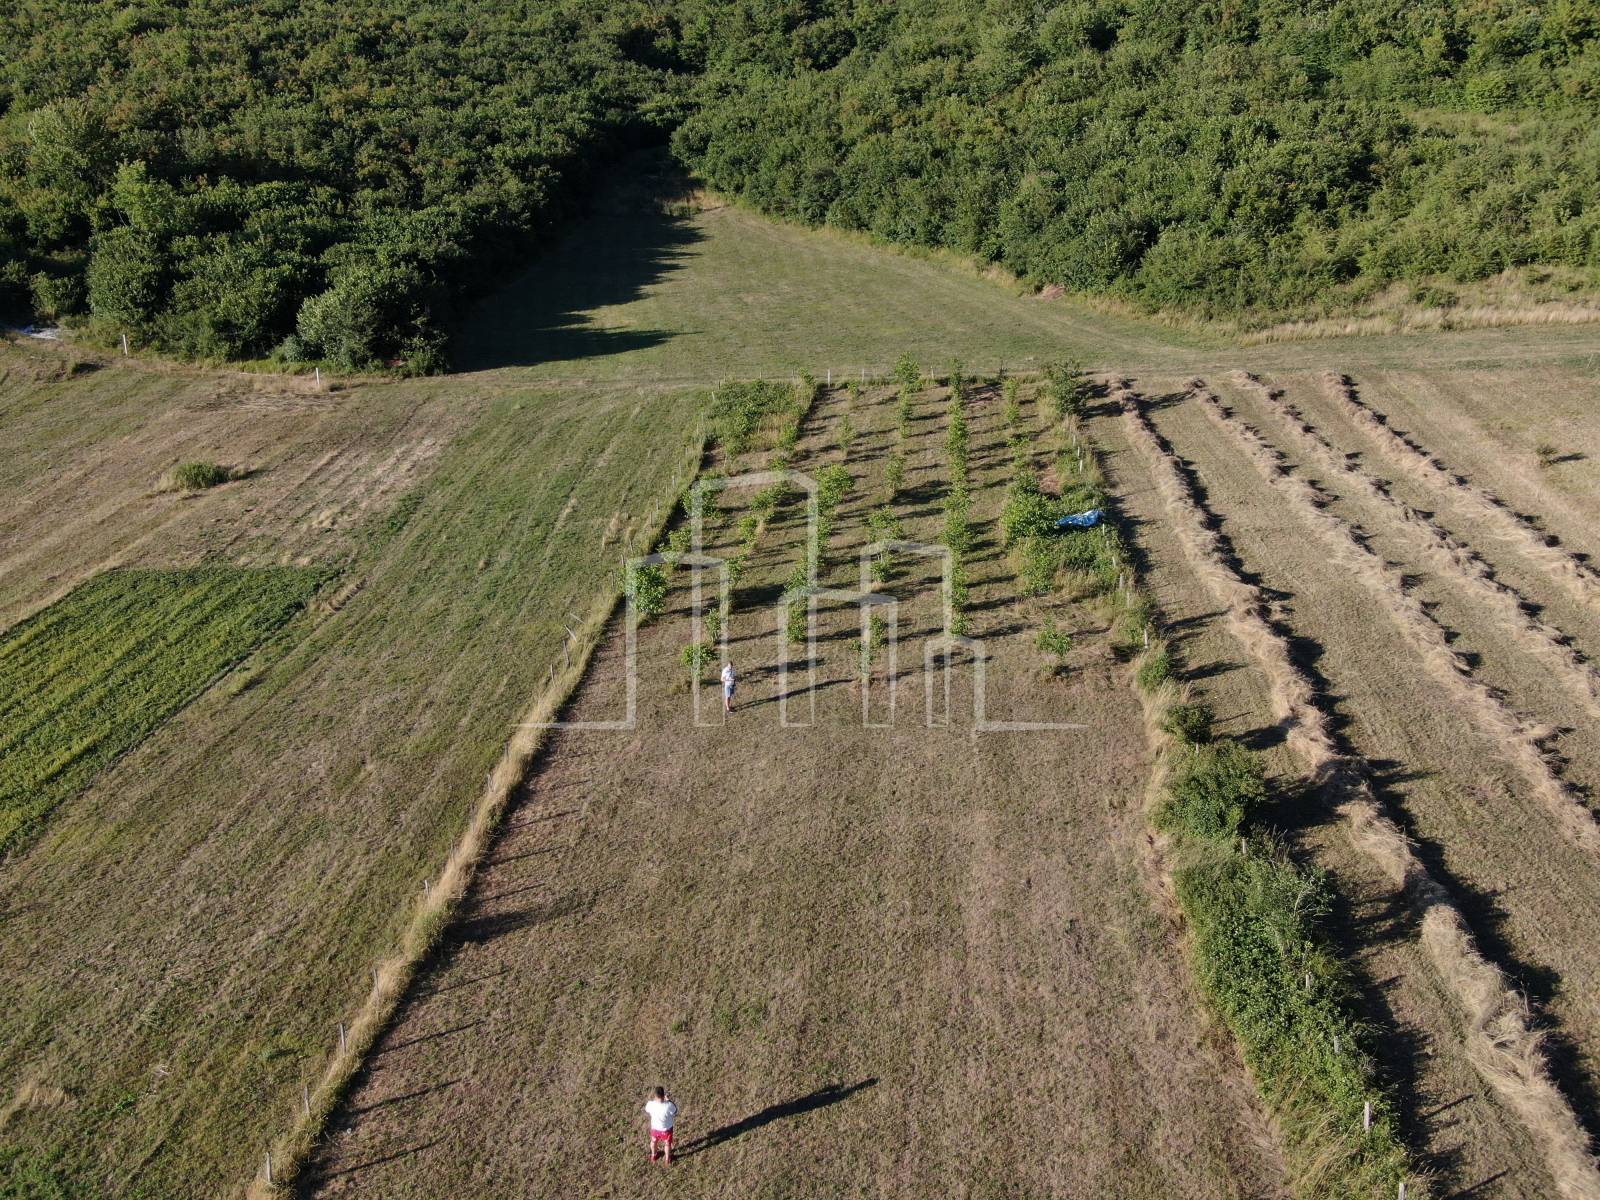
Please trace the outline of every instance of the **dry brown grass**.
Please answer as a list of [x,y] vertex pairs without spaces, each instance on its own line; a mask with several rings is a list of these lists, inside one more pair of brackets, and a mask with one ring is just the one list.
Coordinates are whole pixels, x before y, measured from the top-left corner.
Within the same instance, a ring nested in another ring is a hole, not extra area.
[[1267,386],[1258,376],[1246,371],[1234,372],[1236,383],[1254,392],[1302,448],[1325,469],[1333,473],[1394,518],[1422,560],[1461,584],[1493,613],[1518,647],[1543,660],[1563,685],[1592,715],[1600,716],[1600,672],[1570,645],[1565,632],[1529,614],[1524,596],[1496,578],[1493,570],[1472,548],[1456,539],[1434,520],[1400,500],[1349,456],[1339,451],[1288,402],[1281,390]]
[[1244,347],[1292,341],[1523,326],[1567,326],[1600,323],[1600,306],[1575,302],[1550,301],[1527,303],[1488,303],[1461,305],[1448,308],[1408,306],[1380,313],[1285,322],[1242,335],[1240,342]]
[[1543,743],[1556,731],[1512,712],[1493,689],[1474,677],[1470,663],[1450,646],[1449,635],[1405,584],[1405,575],[1370,549],[1349,523],[1326,510],[1327,497],[1310,481],[1285,469],[1282,455],[1253,429],[1230,413],[1198,379],[1189,392],[1210,420],[1237,444],[1262,477],[1284,498],[1290,509],[1318,535],[1332,556],[1368,589],[1383,612],[1420,655],[1430,674],[1453,696],[1462,713],[1497,744],[1502,757],[1515,768],[1567,838],[1590,854],[1600,854],[1600,826],[1579,792],[1560,778]]
[[[375,965],[372,989],[349,1023],[346,1049],[332,1055],[310,1096],[309,1112],[302,1108],[288,1130],[273,1140],[274,1184],[268,1184],[264,1173],[253,1180],[246,1195],[258,1200],[284,1195],[377,1039],[393,1019],[396,1008],[465,897],[515,791],[525,781],[531,764],[546,740],[551,723],[583,677],[589,661],[621,599],[620,588],[596,599],[575,633],[570,657],[525,711],[471,812],[469,823],[441,869],[438,879],[419,899],[394,952]],[[649,536],[633,544],[641,551],[662,531],[679,494],[692,478],[705,452],[703,439],[694,446],[671,491],[671,501],[644,517],[641,525]]]
[[1461,501],[1491,524],[1506,541],[1543,568],[1557,581],[1590,606],[1600,606],[1600,574],[1557,545],[1489,491],[1450,471],[1441,461],[1391,427],[1388,422],[1360,399],[1350,378],[1342,374],[1327,371],[1322,378],[1328,395],[1350,420],[1373,438],[1386,461],[1436,490],[1446,493]]
[[[1178,470],[1175,456],[1160,442],[1131,392],[1121,395],[1128,438],[1144,458],[1158,490],[1174,518],[1173,526],[1188,564],[1227,611],[1230,627],[1267,676],[1274,713],[1283,722],[1291,750],[1306,764],[1311,783],[1336,799],[1353,843],[1376,863],[1396,887],[1403,889],[1422,916],[1422,942],[1436,971],[1454,994],[1467,1020],[1467,1048],[1471,1062],[1536,1138],[1561,1195],[1568,1200],[1600,1200],[1600,1174],[1577,1116],[1550,1079],[1540,1033],[1531,1026],[1526,1001],[1478,950],[1469,929],[1447,893],[1420,862],[1400,828],[1383,813],[1373,793],[1364,761],[1339,753],[1308,678],[1293,664],[1287,639],[1269,623],[1270,606],[1263,595],[1228,566],[1220,538]],[[1267,452],[1276,476],[1282,466]]]

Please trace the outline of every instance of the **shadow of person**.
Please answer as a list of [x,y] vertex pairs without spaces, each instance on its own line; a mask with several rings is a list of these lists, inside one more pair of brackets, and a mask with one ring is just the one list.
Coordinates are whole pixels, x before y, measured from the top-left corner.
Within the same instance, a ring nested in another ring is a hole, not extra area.
[[858,1092],[876,1085],[878,1081],[873,1077],[848,1085],[840,1083],[829,1084],[807,1094],[772,1105],[740,1120],[723,1126],[685,1144],[679,1154],[684,1156],[712,1149],[772,1123],[827,1107],[847,1099]]

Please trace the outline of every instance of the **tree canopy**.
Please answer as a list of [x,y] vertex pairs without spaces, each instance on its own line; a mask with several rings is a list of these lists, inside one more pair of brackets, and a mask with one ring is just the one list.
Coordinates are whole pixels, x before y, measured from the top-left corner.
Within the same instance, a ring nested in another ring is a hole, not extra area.
[[890,242],[951,248],[1002,264],[1031,282],[1124,296],[1143,306],[1256,319],[1359,298],[1396,281],[1481,279],[1517,265],[1559,265],[1584,288],[1600,281],[1600,23],[1591,1],[1379,0],[1044,0],[637,0],[491,4],[478,0],[18,0],[0,15],[0,305],[10,316],[101,322],[181,354],[438,368],[461,301],[489,286],[546,240],[623,148],[669,137],[677,156],[717,187],[784,218],[866,231]]

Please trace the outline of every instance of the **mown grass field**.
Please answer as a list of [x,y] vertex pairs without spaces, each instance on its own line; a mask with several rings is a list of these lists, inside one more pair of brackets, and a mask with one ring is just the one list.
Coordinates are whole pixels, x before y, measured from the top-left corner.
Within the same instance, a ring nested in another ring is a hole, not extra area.
[[[970,401],[971,548],[966,616],[986,658],[986,719],[1077,723],[1078,729],[983,731],[975,723],[972,664],[956,665],[949,727],[926,725],[924,650],[942,625],[939,564],[898,554],[879,588],[900,601],[895,729],[862,728],[856,606],[823,601],[818,616],[814,725],[782,727],[780,696],[794,721],[810,712],[803,671],[779,678],[787,621],[776,601],[804,553],[803,505],[793,496],[774,511],[736,584],[726,631],[742,684],[728,722],[710,685],[697,726],[681,651],[691,640],[688,568],[674,571],[665,614],[641,633],[639,720],[632,731],[565,731],[552,742],[439,956],[377,1048],[301,1189],[312,1196],[629,1195],[642,1186],[695,1196],[887,1195],[1279,1196],[1285,1171],[1234,1051],[1202,1019],[1143,854],[1143,724],[1102,598],[1026,593],[999,538],[999,512],[1013,468],[998,388],[982,388]],[[892,512],[906,539],[939,542],[951,483],[943,390],[918,397],[902,437],[892,395],[877,387],[855,401],[837,390],[804,421],[793,465],[818,481],[847,473],[819,578],[828,588],[859,588],[860,552]],[[649,1083],[671,1085],[682,1109],[683,1160],[668,1179],[647,1176],[636,1110]],[[566,715],[575,720],[611,720],[622,712],[625,639],[615,628]],[[729,492],[707,541],[710,554],[738,558],[746,518],[760,511],[755,487]],[[888,660],[877,658],[868,692],[877,720],[887,720]],[[1061,667],[1036,642],[1048,620],[1074,638]],[[893,453],[905,456],[905,483],[888,500],[884,472]]]
[[[257,1143],[292,1115],[303,1077],[317,1071],[369,983],[369,964],[390,950],[424,879],[436,873],[516,721],[560,660],[569,610],[585,611],[614,581],[630,531],[662,503],[700,414],[693,397],[667,393],[482,394],[467,398],[446,381],[411,397],[471,409],[427,478],[347,537],[353,551],[325,600],[269,642],[265,655],[205,694],[52,814],[28,848],[4,864],[5,935],[0,953],[0,1073],[23,1102],[6,1116],[5,1137],[88,1195],[168,1196],[236,1192],[258,1165]],[[241,504],[260,477],[235,484]]]
[[291,568],[247,569],[216,567],[174,571],[119,571],[102,574],[35,618],[0,635],[0,850],[3,854],[37,821],[236,663],[308,601],[322,579],[317,571]]
[[[517,719],[539,701],[569,623],[615,585],[624,547],[668,498],[710,389],[726,378],[890,369],[907,350],[941,373],[955,355],[980,371],[1076,356],[1160,399],[1201,373],[1273,437],[1270,414],[1230,380],[1243,367],[1287,388],[1348,453],[1479,551],[1585,653],[1599,653],[1594,617],[1468,510],[1382,468],[1377,447],[1322,400],[1320,373],[1346,371],[1397,424],[1582,552],[1592,550],[1593,331],[1493,330],[1232,347],[1016,294],[958,269],[714,207],[640,223],[637,208],[602,212],[482,315],[465,340],[471,374],[401,383],[353,381],[316,393],[308,383],[103,359],[72,373],[58,349],[0,350],[0,417],[19,452],[0,461],[0,625],[12,629],[110,567],[283,566],[339,573],[309,610],[52,812],[0,873],[0,1142],[24,1169],[80,1196],[237,1195],[261,1171],[260,1149],[294,1120],[302,1079],[314,1079],[475,805]],[[795,1194],[821,1179],[840,1194],[1039,1193],[1274,1195],[1284,1190],[1282,1150],[1258,1116],[1236,1052],[1200,1008],[1144,866],[1146,756],[1136,703],[1089,610],[1062,609],[1078,640],[1066,678],[1046,680],[1034,638],[1049,609],[1018,599],[1007,557],[990,545],[975,551],[973,625],[996,648],[995,703],[1031,717],[1082,709],[1109,733],[1091,743],[1018,734],[1003,746],[954,729],[876,736],[854,724],[849,621],[827,613],[818,727],[775,739],[768,717],[704,731],[687,723],[678,615],[646,632],[640,735],[558,740],[542,763],[433,972],[408,997],[305,1184],[333,1195],[629,1191],[637,1183],[636,1092],[661,1074],[684,1093],[686,1141],[721,1132],[666,1185],[689,1194]],[[1592,864],[1564,843],[1487,737],[1452,709],[1368,596],[1329,562],[1223,433],[1178,400],[1150,414],[1197,475],[1244,565],[1279,597],[1299,656],[1492,958],[1529,991],[1563,1095],[1596,1128]],[[1331,870],[1342,898],[1341,941],[1383,1045],[1403,1130],[1443,1193],[1514,1197],[1551,1192],[1538,1138],[1482,1079],[1465,1050],[1465,1018],[1420,951],[1402,897],[1354,853],[1314,798],[1274,813],[1307,863]],[[1111,457],[1142,561],[1201,696],[1295,780],[1261,677],[1174,551],[1135,458]],[[1514,707],[1558,726],[1571,782],[1596,787],[1594,735],[1470,592],[1432,571],[1386,509],[1340,491],[1331,506],[1368,528]],[[793,565],[794,525],[776,522],[749,570],[735,651],[759,666],[777,645],[770,604]],[[842,552],[865,537],[865,496],[894,435],[886,411],[861,401],[854,492],[835,525]],[[153,492],[163,470],[194,457],[248,468],[245,477],[190,498]],[[937,531],[937,403],[917,415],[928,491],[903,506],[906,530]],[[618,716],[620,663],[603,647],[572,711]],[[973,466],[993,489],[1005,464],[987,400]],[[682,934],[663,943],[635,899],[665,893]],[[813,462],[838,460],[836,406],[806,436]],[[931,577],[906,579],[908,621],[927,632]],[[1063,1133],[1054,1106],[1064,1093],[1100,1117]],[[748,671],[744,697],[770,700],[771,677]],[[1096,440],[1121,445],[1110,412],[1090,421]]]

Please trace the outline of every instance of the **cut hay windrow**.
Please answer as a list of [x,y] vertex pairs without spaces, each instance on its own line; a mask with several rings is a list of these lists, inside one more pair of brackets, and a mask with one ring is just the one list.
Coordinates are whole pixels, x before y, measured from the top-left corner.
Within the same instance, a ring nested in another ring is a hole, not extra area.
[[1235,371],[1235,382],[1255,393],[1291,435],[1325,469],[1339,476],[1360,494],[1393,516],[1423,560],[1441,573],[1459,582],[1492,612],[1520,647],[1546,661],[1556,679],[1593,715],[1600,718],[1600,672],[1576,650],[1565,632],[1529,614],[1526,598],[1496,578],[1493,570],[1471,547],[1459,541],[1436,522],[1393,495],[1388,488],[1341,451],[1305,419],[1303,413],[1285,400],[1283,390],[1271,387],[1249,371]]
[[1239,445],[1260,474],[1322,540],[1336,560],[1368,589],[1399,632],[1414,646],[1430,674],[1455,698],[1478,728],[1493,742],[1499,755],[1517,770],[1565,836],[1587,853],[1600,854],[1600,825],[1580,794],[1559,777],[1544,743],[1555,731],[1512,712],[1495,691],[1474,676],[1468,660],[1450,647],[1448,633],[1406,586],[1404,572],[1392,566],[1366,545],[1352,524],[1326,510],[1329,497],[1307,479],[1286,469],[1282,454],[1266,442],[1256,430],[1234,416],[1200,380],[1194,380],[1188,391],[1212,422]]
[[1491,523],[1506,542],[1546,569],[1551,577],[1588,605],[1600,607],[1600,574],[1564,549],[1492,493],[1457,474],[1422,447],[1394,429],[1385,418],[1359,398],[1352,380],[1346,375],[1329,372],[1322,377],[1328,395],[1347,417],[1372,438],[1389,464],[1462,503]]
[[1226,611],[1231,631],[1267,677],[1273,714],[1285,730],[1289,749],[1307,765],[1309,782],[1335,800],[1353,843],[1409,898],[1421,916],[1421,940],[1432,965],[1456,999],[1466,1019],[1466,1057],[1536,1139],[1560,1195],[1567,1200],[1600,1200],[1600,1172],[1585,1132],[1567,1100],[1552,1081],[1543,1047],[1544,1035],[1532,1026],[1528,1002],[1503,973],[1481,955],[1469,927],[1446,891],[1417,858],[1406,836],[1381,808],[1371,786],[1366,761],[1338,749],[1308,676],[1293,662],[1288,639],[1277,626],[1272,607],[1258,587],[1245,581],[1231,565],[1231,553],[1180,471],[1174,453],[1159,439],[1133,392],[1124,390],[1119,397],[1129,440],[1144,459],[1190,568]]

